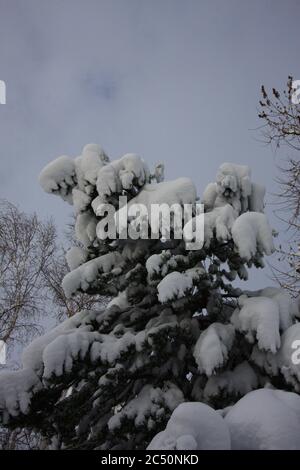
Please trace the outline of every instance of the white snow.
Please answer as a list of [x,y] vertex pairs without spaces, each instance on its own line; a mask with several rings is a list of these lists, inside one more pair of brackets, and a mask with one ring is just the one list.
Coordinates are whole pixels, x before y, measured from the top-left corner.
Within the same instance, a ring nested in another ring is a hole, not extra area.
[[[169,271],[173,271],[177,268],[178,264],[187,264],[187,257],[180,254],[176,255],[172,255],[169,250],[164,250],[159,254],[150,255],[146,262],[146,270],[147,268],[149,283],[157,276],[160,278],[165,276]],[[199,269],[203,269],[203,265],[199,262]]]
[[71,190],[76,184],[75,180],[76,176],[75,171],[75,164],[73,159],[67,156],[61,156],[56,159],[48,164],[42,171],[39,176],[39,182],[45,192],[51,193],[51,192],[60,194],[62,197],[70,202],[72,201],[72,197],[68,197]]
[[226,206],[216,208],[211,211],[204,214],[204,234],[205,246],[209,246],[214,234],[219,241],[228,241],[231,237],[231,231],[233,224],[235,220],[234,209],[228,204],[224,205]]
[[49,378],[53,375],[58,376],[71,372],[74,360],[81,358],[84,359],[88,352],[91,345],[96,341],[100,339],[101,335],[96,332],[82,331],[78,330],[70,333],[60,335],[52,341],[44,348],[43,353],[44,372],[43,376],[45,379]]
[[74,331],[80,326],[82,331],[89,331],[89,319],[92,313],[91,311],[82,310],[70,318],[69,318],[45,334],[33,340],[24,350],[22,356],[22,361],[24,369],[33,369],[40,377],[43,373],[44,368],[43,357],[43,352],[46,347],[59,336]]
[[274,251],[274,246],[273,242],[272,231],[265,214],[254,212],[246,212],[239,216],[235,221],[232,227],[232,237],[240,257],[248,261],[259,251],[262,254],[271,255]]
[[103,149],[97,144],[87,144],[83,149],[82,154],[81,165],[81,169],[84,175],[85,180],[89,182],[90,184],[95,185],[97,180],[97,176],[99,171],[109,160]]
[[[300,450],[300,398],[298,394],[267,388],[250,391],[234,405],[222,410],[215,411],[210,407],[202,403],[193,402],[180,404],[174,411],[164,431],[157,434],[148,446],[148,450],[272,450]],[[247,366],[243,366],[245,369],[240,376],[242,380],[244,374],[248,375]]]
[[155,274],[159,275],[161,271],[161,269],[163,262],[163,253],[151,255],[147,260],[146,263],[146,267],[150,280]]
[[202,201],[204,205],[205,211],[210,211],[215,208],[215,203],[217,196],[217,183],[213,182],[210,182],[205,189],[203,194]]
[[[163,218],[167,216],[167,222],[171,224],[172,227],[177,218],[169,219],[169,214],[180,208],[182,216],[184,204],[194,204],[197,198],[196,189],[192,181],[188,178],[179,178],[175,180],[158,183],[145,184],[139,193],[134,198],[130,200],[128,204],[120,209],[116,214],[116,220],[126,220],[126,216],[129,219],[130,212],[133,205],[138,205],[146,209],[149,223],[154,233],[158,232],[158,225],[160,222],[158,215]],[[168,209],[165,214],[164,208]]]
[[127,291],[126,290],[122,292],[119,292],[118,296],[115,297],[108,303],[106,307],[107,309],[113,306],[116,306],[120,308],[120,309],[124,309],[130,306],[130,304],[128,301],[127,295]]
[[236,309],[231,318],[232,323],[234,324],[235,328],[244,333],[247,340],[252,344],[257,339],[259,348],[274,353],[279,349],[280,345],[279,320],[279,310],[277,302],[267,297],[259,297],[249,298],[245,295],[242,295],[239,299],[239,308]]
[[87,212],[85,212],[78,215],[77,216],[75,224],[75,233],[77,240],[81,242],[85,247],[88,247],[93,244],[93,243],[96,238],[96,228],[98,221],[96,217]]
[[233,450],[300,450],[300,396],[294,393],[278,390],[264,389],[260,389],[249,393],[241,399],[229,410],[224,419],[230,430],[232,447]]
[[122,420],[126,418],[133,421],[135,426],[140,427],[146,425],[150,430],[152,423],[165,413],[165,409],[172,411],[182,402],[184,398],[182,393],[178,388],[178,387],[170,382],[166,382],[163,389],[149,385],[145,385],[136,397],[129,402],[121,411],[117,413],[109,420],[108,424],[109,430],[114,430],[120,427]]
[[70,298],[75,292],[79,290],[86,291],[94,281],[96,281],[100,273],[107,273],[111,272],[114,268],[118,267],[120,269],[122,268],[124,261],[120,253],[116,252],[111,252],[91,260],[83,264],[69,273],[65,276],[62,282],[62,286],[67,297]]
[[113,366],[120,356],[120,355],[127,351],[130,347],[135,346],[139,343],[139,338],[135,335],[129,331],[127,331],[119,338],[115,336],[109,335],[103,335],[105,334],[99,336],[97,342],[93,342],[90,353],[91,359],[94,363],[99,360],[104,363],[107,363]]
[[158,294],[158,300],[162,303],[166,302],[170,300],[178,299],[184,297],[188,291],[192,289],[193,285],[193,278],[185,273],[182,273],[175,271],[166,276],[157,286]]
[[102,200],[114,193],[120,194],[123,189],[129,190],[135,184],[140,187],[149,181],[150,174],[147,166],[143,160],[136,154],[125,154],[123,157],[108,164],[99,170],[97,177],[97,190],[99,195]]
[[13,416],[17,416],[20,412],[24,414],[28,413],[30,401],[32,394],[42,388],[41,382],[36,374],[30,369],[25,369],[18,371],[5,371],[1,372],[0,393],[0,408],[4,413],[4,417],[6,419],[7,413]]
[[222,367],[228,358],[228,354],[232,346],[234,339],[234,327],[231,325],[226,325],[219,323],[212,323],[205,331],[201,333],[195,345],[193,355],[198,366],[199,371],[206,374],[207,376],[211,376],[217,368]]
[[89,196],[84,192],[78,189],[74,188],[72,191],[72,197],[75,215],[86,211],[89,204],[90,204],[91,200],[90,196]]
[[206,404],[200,403],[182,403],[176,408],[168,422],[165,430],[157,434],[152,440],[147,449],[150,450],[230,450],[230,436],[228,428],[220,415]]
[[230,163],[225,163],[218,169],[216,180],[216,188],[217,196],[214,205],[216,207],[223,206],[228,203],[233,207],[237,215],[249,209],[248,199],[251,193],[251,181],[250,179],[251,175],[249,167]]
[[259,295],[266,297],[268,297],[277,302],[279,310],[280,324],[280,328],[284,331],[290,326],[291,326],[295,319],[298,315],[298,306],[296,300],[290,297],[290,296],[284,289],[272,287],[268,287],[259,291]]
[[86,261],[88,255],[88,251],[76,246],[73,246],[67,251],[66,256],[67,263],[70,269],[71,270],[75,269]]

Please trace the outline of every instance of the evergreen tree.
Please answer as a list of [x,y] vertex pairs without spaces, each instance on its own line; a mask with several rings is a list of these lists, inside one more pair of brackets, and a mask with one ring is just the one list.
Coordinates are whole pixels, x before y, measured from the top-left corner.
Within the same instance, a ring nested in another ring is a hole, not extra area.
[[[109,217],[103,210],[103,204],[109,204],[115,208],[120,219],[119,196],[126,196],[128,213],[133,204],[142,204],[150,210],[153,204],[195,204],[197,200],[196,190],[191,180],[184,178],[163,182],[163,165],[158,165],[152,175],[143,160],[132,153],[112,162],[98,145],[91,144],[84,147],[82,154],[75,159],[63,156],[48,165],[40,174],[40,183],[47,192],[57,194],[73,205],[76,217],[75,230],[79,243],[66,254],[70,269],[63,282],[64,293],[69,297],[82,293],[106,296],[111,299],[104,309],[81,311],[29,345],[23,353],[23,369],[16,372],[2,372],[0,376],[0,406],[3,422],[6,426],[32,428],[43,436],[45,446],[54,448],[89,449],[145,449],[154,436],[164,429],[173,411],[184,402],[203,402],[215,408],[224,408],[236,402],[247,393],[267,385],[282,389],[299,391],[300,369],[291,359],[292,342],[300,333],[298,304],[280,289],[268,288],[246,293],[231,284],[235,278],[246,280],[250,266],[263,268],[263,255],[269,255],[274,251],[272,230],[264,213],[264,187],[252,182],[249,167],[226,163],[218,171],[216,181],[208,185],[202,199],[205,208],[203,248],[190,249],[185,238],[175,239],[175,215],[172,219],[170,238],[159,232],[157,239],[126,239],[109,231]],[[125,223],[133,235],[146,221],[129,216]],[[196,227],[197,217],[203,217],[195,213],[191,223]],[[188,444],[181,443],[181,448],[190,448]]]

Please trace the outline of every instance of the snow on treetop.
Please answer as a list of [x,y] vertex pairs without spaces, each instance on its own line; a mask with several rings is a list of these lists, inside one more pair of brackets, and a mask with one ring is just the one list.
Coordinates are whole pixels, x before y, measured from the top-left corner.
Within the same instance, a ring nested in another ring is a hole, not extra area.
[[[150,448],[183,449],[230,448],[230,430],[237,434],[239,414],[251,418],[243,409],[243,402],[228,408],[243,395],[250,396],[249,403],[254,407],[253,390],[269,383],[299,390],[300,374],[298,365],[292,361],[293,344],[299,335],[299,305],[280,289],[268,288],[253,292],[234,288],[232,282],[237,275],[242,279],[247,279],[247,266],[263,266],[263,255],[270,255],[274,249],[271,228],[264,213],[265,188],[252,181],[249,167],[228,163],[219,168],[215,181],[209,184],[204,192],[204,245],[194,250],[189,249],[185,239],[167,238],[161,230],[157,239],[133,239],[109,234],[106,239],[99,236],[105,216],[98,207],[109,204],[120,217],[119,196],[127,196],[127,208],[142,203],[150,213],[153,204],[180,205],[197,203],[198,199],[194,183],[188,177],[163,182],[164,165],[159,163],[151,174],[143,159],[136,154],[127,154],[112,162],[97,144],[88,144],[75,159],[63,156],[48,165],[40,174],[40,182],[45,191],[59,195],[73,204],[76,221],[74,229],[77,240],[66,256],[70,271],[62,281],[66,297],[75,296],[79,292],[109,296],[110,302],[98,310],[83,310],[33,342],[25,350],[23,356],[23,370],[0,374],[0,412],[9,423],[26,426],[25,413],[29,414],[28,422],[42,423],[52,439],[59,429],[62,445],[89,448],[139,448],[152,440]],[[249,440],[261,448],[274,445],[268,438],[269,427],[261,424],[257,413],[247,430],[260,426],[260,441]],[[263,400],[270,398],[274,406],[280,401],[287,405],[290,399],[267,392],[260,393]],[[199,213],[194,211],[190,225],[197,227]],[[156,432],[164,427],[175,408],[166,429],[153,438]],[[223,409],[217,413],[206,404]],[[191,400],[199,400],[206,403],[185,403]],[[132,222],[129,215],[124,222]],[[40,405],[48,402],[48,409]],[[41,419],[34,419],[37,411]],[[184,211],[180,218],[185,222]],[[243,446],[243,441],[233,446]],[[290,431],[285,421],[286,432]]]
[[116,160],[104,167],[98,172],[97,177],[97,182],[96,182],[98,194],[103,200],[108,196],[114,193],[121,194],[122,189],[129,190],[135,184],[140,187],[149,181],[150,177],[150,172],[145,162],[137,154],[127,154],[118,160]]
[[42,171],[39,176],[39,181],[41,185],[45,192],[51,193],[52,192],[58,194],[58,193],[64,198],[68,198],[72,187],[76,184],[76,177],[75,164],[74,160],[67,156],[62,156],[49,163]]

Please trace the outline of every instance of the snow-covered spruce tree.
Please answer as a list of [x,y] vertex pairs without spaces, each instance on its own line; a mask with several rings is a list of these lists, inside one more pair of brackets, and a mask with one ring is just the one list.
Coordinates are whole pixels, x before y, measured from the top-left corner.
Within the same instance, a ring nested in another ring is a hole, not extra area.
[[163,165],[158,165],[152,175],[143,160],[130,153],[111,163],[100,146],[91,144],[84,147],[82,154],[75,159],[64,156],[47,165],[40,175],[40,183],[47,192],[57,194],[73,205],[76,216],[75,232],[83,248],[75,247],[67,254],[70,270],[62,282],[66,295],[72,296],[79,292],[106,295],[113,298],[103,310],[81,311],[29,345],[23,353],[23,369],[16,372],[2,372],[0,376],[0,408],[3,423],[7,426],[33,428],[44,437],[44,445],[56,448],[93,449],[145,449],[153,436],[163,429],[174,409],[183,402],[205,402],[216,408],[224,408],[252,390],[271,384],[278,388],[299,390],[299,368],[291,360],[291,343],[300,333],[296,318],[299,313],[296,303],[279,289],[269,288],[254,292],[243,292],[231,284],[235,277],[247,280],[247,266],[263,267],[263,256],[273,252],[272,232],[264,212],[264,188],[251,181],[249,167],[226,163],[220,167],[215,182],[208,185],[202,199],[205,206],[204,246],[198,250],[188,250],[184,239],[103,239],[106,215],[98,211],[102,203],[110,203],[118,210],[119,195],[127,196],[129,203],[142,203],[149,207],[154,203],[183,204],[196,203],[196,191],[192,181],[186,178],[163,182]]

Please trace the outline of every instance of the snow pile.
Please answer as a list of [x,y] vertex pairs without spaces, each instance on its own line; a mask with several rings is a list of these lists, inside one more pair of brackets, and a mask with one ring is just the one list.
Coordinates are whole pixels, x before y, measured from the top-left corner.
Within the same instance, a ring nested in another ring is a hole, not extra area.
[[195,186],[191,179],[183,177],[175,180],[158,183],[146,184],[140,192],[128,205],[129,208],[132,203],[142,204],[146,206],[150,215],[151,211],[151,205],[156,204],[166,204],[171,207],[174,204],[178,204],[182,206],[184,204],[191,204],[196,201],[197,195]]
[[[146,262],[146,267],[148,275],[150,279],[154,277],[155,275],[159,275],[162,271],[166,265],[166,261],[168,261],[164,258],[170,259],[170,252],[163,251],[163,252],[159,254],[155,254],[149,257]],[[166,274],[166,270],[165,269],[164,274]]]
[[44,370],[43,353],[48,345],[61,335],[74,332],[79,328],[83,331],[89,331],[91,318],[93,318],[93,312],[91,311],[84,310],[69,318],[50,331],[32,341],[24,350],[22,356],[22,361],[24,369],[31,369],[36,372],[37,375],[42,376]]
[[250,170],[247,166],[243,166],[230,163],[225,163],[219,168],[215,183],[210,183],[205,190],[202,201],[205,207],[205,246],[209,247],[214,237],[219,241],[227,241],[232,238],[235,244],[236,250],[242,259],[248,262],[258,255],[269,255],[273,253],[274,249],[272,237],[272,231],[264,214],[264,203],[265,187],[251,181],[251,175]]
[[239,299],[239,308],[237,308],[231,318],[231,320],[237,330],[246,333],[245,336],[248,341],[252,344],[257,339],[259,348],[274,353],[279,349],[280,345],[279,320],[279,308],[277,302],[267,297],[259,297],[249,298],[245,295],[242,295]]
[[90,355],[92,362],[99,362],[107,364],[113,366],[120,357],[123,354],[133,347],[137,350],[139,349],[140,341],[144,339],[138,335],[134,335],[131,331],[127,331],[120,337],[108,335],[100,335],[97,339],[97,341],[92,344],[91,348]]
[[103,201],[109,196],[115,193],[120,195],[123,189],[130,190],[135,185],[140,187],[149,181],[150,174],[146,163],[138,156],[134,154],[126,154],[121,158],[112,162],[105,166],[98,172],[96,185],[97,187],[98,194]]
[[[171,254],[170,250],[162,250],[160,254],[156,254],[152,255],[147,259],[146,264],[146,268],[148,275],[149,282],[155,281],[156,278],[160,278],[166,276],[168,272],[176,270],[180,266],[189,266],[189,261],[188,257],[181,254],[173,255]],[[204,268],[202,263],[198,263],[198,270],[202,270],[204,273]]]
[[223,410],[217,412],[206,404],[193,402],[180,404],[174,411],[164,431],[157,434],[148,446],[148,450],[264,450],[300,450],[300,396],[294,393],[265,388],[249,392],[234,405]]
[[270,287],[262,289],[255,294],[265,297],[269,297],[277,303],[279,309],[280,325],[280,330],[284,331],[294,323],[296,317],[299,315],[298,305],[296,300],[290,297],[290,296],[284,289],[280,288]]
[[85,358],[92,344],[102,337],[96,332],[82,331],[78,330],[70,333],[60,335],[45,347],[43,351],[43,356],[44,370],[43,377],[46,379],[51,378],[52,375],[59,376],[71,372],[75,360]]
[[121,271],[124,261],[120,253],[116,252],[111,252],[87,262],[72,271],[65,276],[62,283],[63,288],[66,296],[69,298],[79,290],[85,291],[97,280],[101,273],[112,273],[115,268]]
[[294,393],[279,390],[261,389],[252,392],[248,394],[241,399],[229,410],[224,419],[230,430],[232,447],[233,450],[300,450],[300,396]]
[[[138,194],[116,213],[116,220],[129,220],[133,205],[135,209],[139,204],[146,214],[153,233],[159,234],[164,225],[174,228],[178,219],[181,228],[183,214],[182,207],[186,204],[194,204],[197,198],[196,189],[192,181],[188,178],[179,178],[175,180],[158,183],[145,184]],[[177,218],[176,213],[179,214]]]
[[193,281],[192,276],[190,276],[186,273],[182,273],[175,271],[166,276],[157,286],[158,292],[158,300],[162,303],[168,302],[168,301],[181,298],[185,296],[187,292],[191,290],[193,286]]
[[42,171],[39,176],[39,182],[45,192],[59,194],[64,199],[69,201],[67,202],[72,202],[72,198],[71,193],[72,189],[76,183],[76,178],[75,165],[74,160],[67,156],[62,156],[49,163]]
[[198,366],[200,372],[210,376],[214,373],[216,369],[224,365],[224,364],[228,358],[228,353],[232,346],[234,339],[234,327],[231,325],[226,325],[219,323],[212,323],[205,331],[201,333],[195,345],[193,355]]
[[235,220],[234,212],[233,207],[227,204],[226,206],[220,207],[215,208],[213,211],[209,212],[204,215],[204,234],[205,246],[209,246],[215,234],[218,241],[228,241],[231,237],[231,230]]
[[182,403],[176,408],[167,424],[166,429],[155,436],[152,440],[147,449],[150,450],[230,450],[230,436],[228,428],[220,415],[210,407],[202,403]]
[[254,212],[246,212],[238,217],[235,221],[232,227],[232,236],[240,257],[248,261],[258,252],[261,254],[271,255],[274,251],[274,246],[272,236],[272,232],[265,214]]
[[107,309],[113,306],[117,306],[121,309],[129,308],[130,304],[128,301],[127,294],[126,290],[122,292],[119,292],[118,296],[115,297],[108,303],[106,307]]
[[94,244],[96,238],[96,234],[97,218],[88,212],[78,214],[76,219],[75,226],[75,234],[78,241],[79,241],[87,248]]
[[237,214],[245,211],[249,209],[248,199],[251,194],[252,188],[250,180],[251,176],[249,167],[230,163],[223,163],[217,172],[216,183],[210,183],[204,191],[203,201],[208,211],[216,207],[220,207],[229,204],[233,207]]
[[74,246],[67,251],[66,256],[66,260],[70,270],[74,270],[86,261],[88,255],[88,251],[76,246]]
[[150,431],[155,422],[161,420],[165,414],[166,409],[172,412],[184,399],[183,394],[177,386],[170,382],[165,382],[163,389],[148,385],[144,386],[137,396],[111,418],[108,423],[109,429],[113,431],[119,428],[123,420],[132,421],[137,428],[146,426]]
[[0,411],[4,411],[4,422],[9,414],[16,417],[20,413],[26,414],[29,410],[31,396],[40,389],[42,388],[41,382],[36,374],[30,369],[24,369],[19,371],[5,371],[1,372],[0,401]]
[[75,215],[77,215],[86,211],[91,201],[91,197],[81,190],[74,188],[72,191],[72,198],[74,209]]
[[108,163],[109,159],[102,148],[97,144],[87,144],[83,149],[81,158],[80,163],[80,169],[83,175],[85,180],[92,185],[95,185],[97,180],[97,176],[102,167]]

